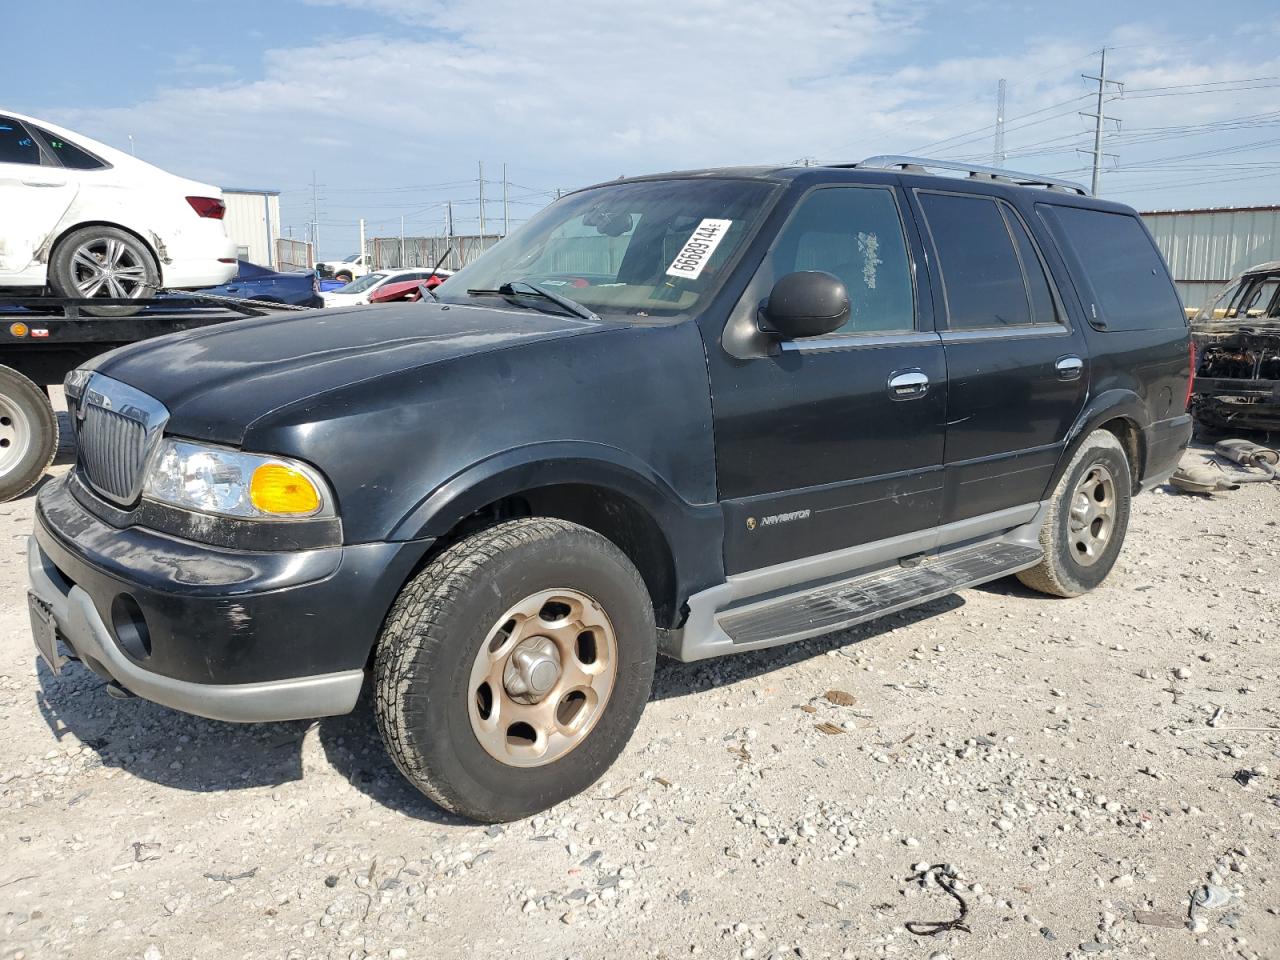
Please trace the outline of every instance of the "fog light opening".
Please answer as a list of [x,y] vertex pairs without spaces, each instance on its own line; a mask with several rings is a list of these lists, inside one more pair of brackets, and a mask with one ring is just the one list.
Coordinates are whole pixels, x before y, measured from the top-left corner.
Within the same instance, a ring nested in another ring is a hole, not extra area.
[[134,660],[142,660],[148,658],[152,651],[151,640],[148,627],[141,608],[133,597],[127,594],[119,594],[113,602],[111,610],[112,627],[118,643]]

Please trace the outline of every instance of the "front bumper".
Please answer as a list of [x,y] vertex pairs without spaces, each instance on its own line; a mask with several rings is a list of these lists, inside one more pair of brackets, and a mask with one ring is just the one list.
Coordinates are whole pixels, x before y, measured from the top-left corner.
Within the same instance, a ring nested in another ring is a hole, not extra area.
[[27,556],[31,590],[50,614],[59,636],[89,668],[137,695],[175,709],[220,720],[253,721],[300,719],[350,712],[360,694],[366,662],[391,601],[427,547],[426,542],[365,544],[294,551],[239,551],[190,542],[138,527],[114,528],[91,513],[67,492],[67,478],[58,478],[41,490]]

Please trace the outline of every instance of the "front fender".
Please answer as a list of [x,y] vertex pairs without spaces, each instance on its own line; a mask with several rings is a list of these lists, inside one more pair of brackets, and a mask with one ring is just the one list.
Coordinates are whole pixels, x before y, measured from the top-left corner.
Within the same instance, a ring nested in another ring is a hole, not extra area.
[[403,540],[444,537],[462,520],[500,499],[544,487],[567,484],[594,486],[624,496],[644,510],[655,522],[669,545],[681,597],[723,579],[722,549],[723,523],[717,504],[692,504],[684,500],[665,480],[640,459],[620,449],[604,444],[575,441],[550,441],[516,448],[475,463],[438,486],[410,510],[393,529],[390,539]]

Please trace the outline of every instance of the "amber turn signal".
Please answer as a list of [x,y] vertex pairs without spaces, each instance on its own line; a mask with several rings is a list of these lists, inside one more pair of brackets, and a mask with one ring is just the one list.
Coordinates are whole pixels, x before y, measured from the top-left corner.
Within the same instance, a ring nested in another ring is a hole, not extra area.
[[255,468],[250,485],[250,498],[254,507],[263,513],[290,516],[306,515],[316,512],[322,504],[320,493],[314,483],[304,473],[279,463],[267,463]]

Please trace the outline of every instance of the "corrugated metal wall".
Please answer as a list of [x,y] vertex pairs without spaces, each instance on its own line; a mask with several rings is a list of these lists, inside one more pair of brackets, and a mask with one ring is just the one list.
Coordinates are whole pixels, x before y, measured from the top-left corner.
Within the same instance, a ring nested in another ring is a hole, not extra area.
[[224,221],[228,235],[238,246],[238,255],[251,262],[266,267],[275,268],[275,242],[279,235],[279,196],[273,192],[224,189],[224,197],[227,209]]
[[1167,262],[1186,306],[1199,308],[1231,279],[1247,268],[1262,262],[1280,259],[1280,206],[1145,212],[1142,216]]
[[492,234],[484,237],[456,235],[452,237],[404,237],[403,242],[399,237],[367,239],[365,253],[373,269],[435,267],[443,256],[445,261],[438,263],[442,269],[456,270],[478,258],[480,254],[496,244],[501,238]]

